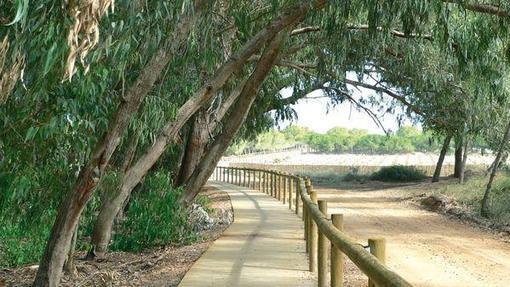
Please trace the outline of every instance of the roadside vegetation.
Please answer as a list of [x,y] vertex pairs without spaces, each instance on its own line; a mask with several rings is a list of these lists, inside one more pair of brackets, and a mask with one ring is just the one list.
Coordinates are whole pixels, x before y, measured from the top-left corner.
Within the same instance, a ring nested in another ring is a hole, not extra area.
[[[0,223],[0,266],[11,267],[23,265],[36,262],[43,252],[47,237],[53,222],[59,200],[59,190],[64,183],[42,175],[35,177],[39,181],[21,182],[13,181],[13,177],[4,176],[1,178],[3,186],[8,187],[0,195]],[[138,252],[148,248],[164,246],[169,244],[176,245],[188,244],[200,239],[194,230],[193,223],[188,221],[188,211],[175,202],[182,190],[173,187],[170,175],[164,172],[157,172],[148,176],[142,185],[132,196],[124,211],[116,217],[119,224],[111,246],[112,250]],[[81,218],[77,244],[77,251],[88,251],[90,247],[90,240],[101,199],[110,195],[114,190],[119,178],[117,173],[109,173],[103,180],[95,197],[91,201]],[[200,198],[200,202],[207,206],[207,200]]]
[[376,180],[386,182],[411,182],[423,180],[428,177],[422,172],[413,167],[400,165],[395,165],[393,166],[383,167],[378,171],[373,173],[370,177],[371,180]]
[[[472,177],[466,180],[465,184],[460,184],[453,182],[449,182],[439,187],[432,190],[432,194],[438,194],[451,198],[457,203],[466,208],[468,212],[475,216],[479,216],[481,209],[480,203],[484,195],[487,184],[487,176],[473,175]],[[498,176],[494,183],[490,205],[491,203],[491,214],[490,221],[500,225],[510,226],[510,175],[507,171],[503,171]]]

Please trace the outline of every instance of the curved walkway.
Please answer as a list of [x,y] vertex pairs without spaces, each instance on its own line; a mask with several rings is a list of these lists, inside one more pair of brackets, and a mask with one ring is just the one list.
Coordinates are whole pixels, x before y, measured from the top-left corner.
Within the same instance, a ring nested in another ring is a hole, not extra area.
[[213,181],[210,185],[225,191],[229,194],[234,211],[234,221],[221,237],[217,240],[213,244],[186,274],[179,286],[183,287],[226,286],[316,286],[316,279],[308,270],[308,262],[303,239],[303,229],[301,219],[289,210],[286,205],[263,193],[245,188]]

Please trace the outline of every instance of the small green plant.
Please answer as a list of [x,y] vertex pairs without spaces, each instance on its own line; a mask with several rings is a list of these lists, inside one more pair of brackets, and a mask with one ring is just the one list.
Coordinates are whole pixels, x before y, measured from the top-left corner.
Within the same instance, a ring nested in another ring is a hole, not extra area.
[[350,169],[351,171],[343,176],[342,179],[342,181],[349,182],[354,182],[365,183],[369,180],[369,176],[365,175],[359,174],[359,168],[357,167],[351,167]]
[[139,252],[144,249],[153,247],[162,246],[173,243],[185,244],[192,242],[198,238],[197,234],[193,232],[193,226],[189,223],[187,211],[177,201],[182,189],[176,189],[172,187],[171,176],[162,172],[158,172],[147,178],[141,191],[134,194],[129,206],[126,220],[122,222],[116,235],[112,247],[113,250],[118,250]]
[[423,172],[415,168],[416,167],[397,165],[392,166],[383,167],[378,171],[374,173],[370,176],[370,179],[375,180],[386,182],[409,182],[422,180],[427,177]]
[[210,214],[213,210],[211,207],[212,202],[210,198],[204,195],[200,194],[196,197],[195,202],[195,203],[201,206],[206,212]]
[[369,176],[365,175],[361,175],[356,173],[349,172],[342,177],[342,181],[347,182],[354,182],[365,183],[369,180]]

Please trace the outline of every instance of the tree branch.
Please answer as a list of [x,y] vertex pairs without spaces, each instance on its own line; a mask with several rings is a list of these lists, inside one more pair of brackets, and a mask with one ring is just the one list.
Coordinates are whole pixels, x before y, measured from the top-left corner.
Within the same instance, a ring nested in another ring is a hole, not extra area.
[[380,127],[386,133],[384,134],[388,134],[387,130],[384,127],[378,116],[369,108],[366,107],[357,101],[348,93],[337,88],[323,86],[322,89],[327,90],[332,90],[335,92],[340,94],[353,104],[365,111],[378,127]]
[[459,0],[443,0],[443,2],[448,3],[458,4],[460,5],[465,9],[471,11],[476,12],[493,15],[500,17],[507,17],[509,16],[508,11],[502,9],[498,6],[489,4],[467,3],[461,4]]
[[[390,34],[400,38],[419,38],[431,41],[433,41],[433,37],[428,34],[422,34],[424,35],[414,33],[408,34],[404,34],[406,33],[396,30],[389,30]],[[321,28],[317,26],[308,26],[310,27],[305,27],[294,29],[291,33],[292,36],[313,32],[317,32],[321,30]],[[365,24],[360,25],[348,25],[347,28],[348,30],[357,31],[364,31],[369,29],[369,25]],[[376,27],[376,31],[384,31],[382,27]]]

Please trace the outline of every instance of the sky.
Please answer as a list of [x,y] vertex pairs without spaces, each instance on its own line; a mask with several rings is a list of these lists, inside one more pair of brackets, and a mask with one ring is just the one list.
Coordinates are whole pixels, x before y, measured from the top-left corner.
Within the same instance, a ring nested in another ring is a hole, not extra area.
[[[361,111],[346,101],[343,103],[334,107],[328,104],[328,98],[317,98],[315,99],[301,99],[297,104],[292,106],[297,114],[298,118],[292,122],[288,121],[279,124],[278,128],[282,129],[291,124],[310,128],[316,132],[323,133],[334,127],[338,126],[351,129],[354,128],[367,130],[371,133],[380,134],[384,134],[384,130],[378,126],[368,115],[365,111]],[[379,114],[379,119],[386,130],[396,131],[398,128],[398,122],[396,116],[391,114]],[[353,98],[358,99],[363,96],[366,96],[373,93],[371,90],[361,88],[359,89],[353,89]],[[283,97],[289,97],[292,93],[292,89],[285,89],[281,91]],[[322,96],[322,92],[316,91],[306,97],[318,97]],[[402,125],[411,125],[411,121],[405,121]],[[355,79],[354,75],[348,75],[348,78]]]

